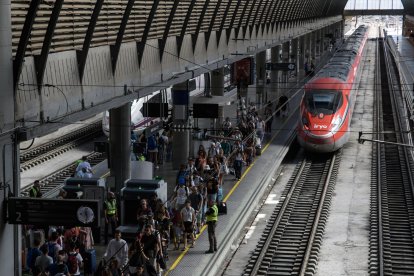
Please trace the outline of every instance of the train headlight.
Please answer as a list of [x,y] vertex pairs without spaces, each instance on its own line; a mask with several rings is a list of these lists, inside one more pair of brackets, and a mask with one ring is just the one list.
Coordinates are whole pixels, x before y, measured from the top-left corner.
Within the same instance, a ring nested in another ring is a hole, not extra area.
[[331,131],[333,132],[337,132],[342,122],[342,118],[339,116],[337,117],[332,121],[331,126],[332,126]]

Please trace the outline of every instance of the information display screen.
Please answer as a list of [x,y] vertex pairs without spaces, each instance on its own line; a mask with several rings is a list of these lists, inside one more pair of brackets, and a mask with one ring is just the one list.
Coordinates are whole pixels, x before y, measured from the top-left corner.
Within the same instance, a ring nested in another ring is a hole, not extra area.
[[218,104],[195,104],[194,102],[193,107],[193,117],[196,118],[218,118]]
[[168,103],[144,103],[143,106],[143,113],[144,117],[168,117]]
[[98,200],[50,199],[15,197],[8,198],[8,222],[11,224],[21,224],[45,226],[46,225],[53,225],[73,227],[77,226],[100,227],[100,205]]

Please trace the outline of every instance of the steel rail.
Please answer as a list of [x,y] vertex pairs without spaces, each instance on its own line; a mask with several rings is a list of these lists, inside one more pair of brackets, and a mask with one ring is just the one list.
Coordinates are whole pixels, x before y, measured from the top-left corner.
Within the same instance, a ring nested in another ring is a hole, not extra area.
[[[376,144],[373,149],[376,155],[373,167],[375,179],[370,183],[376,197],[372,201],[374,211],[371,215],[371,237],[370,244],[371,250],[370,273],[381,276],[394,274],[402,271],[409,272],[414,270],[414,259],[412,255],[414,248],[413,242],[404,242],[412,239],[414,235],[414,226],[410,222],[414,218],[409,210],[413,205],[413,174],[411,170],[412,164],[407,148],[395,145]],[[380,140],[389,139],[393,142],[400,143],[407,143],[407,137],[403,130],[409,128],[404,123],[401,113],[403,101],[399,97],[396,81],[397,77],[393,66],[395,66],[389,56],[385,41],[380,37],[376,48],[377,52],[376,82],[382,94],[376,93],[376,112],[375,131],[379,131],[376,138]],[[387,131],[392,130],[391,134],[383,134],[383,130]],[[400,251],[404,251],[407,256],[400,256]]]
[[307,268],[312,251],[320,220],[321,215],[323,211],[325,204],[325,200],[328,193],[328,187],[332,180],[332,173],[334,169],[336,162],[336,154],[333,156],[329,167],[328,174],[325,180],[324,186],[314,221],[313,225],[307,245],[300,271],[299,276],[305,276],[306,274]]
[[[39,179],[41,191],[43,195],[42,197],[47,198],[51,198],[57,196],[60,190],[64,185],[64,180],[69,177],[73,174],[76,168],[77,164],[73,163],[60,169],[57,171],[45,177]],[[92,152],[90,154],[86,155],[91,165],[92,166],[96,165],[105,159],[106,155],[104,153]],[[34,184],[30,184],[22,189],[20,193],[22,197],[23,196],[29,196],[29,192],[33,185]]]
[[303,160],[298,172],[296,175],[290,190],[282,204],[281,209],[276,219],[267,239],[259,256],[258,255],[258,260],[255,264],[251,272],[251,275],[257,275],[261,265],[260,259],[262,261],[267,251],[267,249],[272,241],[271,237],[273,237],[278,227],[286,209],[294,192],[297,185],[301,178],[301,176],[305,168],[306,162],[306,160]]
[[295,170],[285,190],[282,194],[283,200],[282,205],[276,207],[268,223],[263,236],[253,254],[249,263],[246,267],[243,275],[262,275],[282,273],[289,273],[297,275],[308,275],[312,269],[310,260],[312,255],[316,258],[319,251],[320,244],[316,243],[317,237],[321,237],[327,216],[327,206],[330,202],[340,160],[338,152],[333,155],[317,158],[307,157]]
[[[383,182],[382,179],[382,173],[380,169],[378,169],[377,172],[377,184],[378,182],[377,200],[378,208],[377,213],[378,225],[382,226],[383,224],[382,217],[383,219],[382,204],[382,196],[381,198],[382,187],[381,186]],[[384,254],[383,250],[384,246],[382,237],[383,237],[383,227],[378,227],[378,262],[379,276],[384,275]],[[374,93],[377,99],[375,100],[377,104],[376,113],[377,122],[376,125],[377,131],[383,130],[381,117],[382,111],[382,97],[377,94],[379,93]],[[379,42],[377,38],[376,49],[376,59],[377,61],[376,66],[376,70],[375,79],[374,83],[377,84],[377,87],[381,87],[381,76],[380,59]],[[376,149],[377,153],[376,155],[377,159],[377,164],[378,168],[380,168],[380,164],[382,164],[381,158],[382,158],[381,150],[384,145],[376,145]],[[378,133],[377,135],[379,139],[383,140],[384,136],[382,133]]]

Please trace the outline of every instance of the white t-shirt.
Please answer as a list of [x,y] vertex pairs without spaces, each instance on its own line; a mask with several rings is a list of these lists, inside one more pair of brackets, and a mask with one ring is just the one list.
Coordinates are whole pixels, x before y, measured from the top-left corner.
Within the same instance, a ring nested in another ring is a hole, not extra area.
[[125,240],[121,239],[118,242],[116,239],[112,239],[109,243],[107,247],[106,251],[104,255],[105,260],[108,261],[112,256],[115,257],[118,262],[119,267],[121,267],[127,264],[128,262],[128,245]]
[[181,187],[176,188],[177,197],[176,202],[178,204],[185,204],[185,202],[187,198],[189,193],[188,188],[184,186],[179,186]]
[[185,222],[192,222],[193,220],[193,216],[195,211],[190,205],[190,207],[188,210],[187,207],[185,207],[181,210],[182,220]]

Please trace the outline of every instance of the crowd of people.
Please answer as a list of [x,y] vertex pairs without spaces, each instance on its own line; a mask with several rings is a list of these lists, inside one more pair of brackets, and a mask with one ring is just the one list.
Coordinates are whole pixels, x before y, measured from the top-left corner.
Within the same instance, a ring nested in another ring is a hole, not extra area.
[[[81,270],[85,263],[90,265],[90,255],[88,252],[93,248],[94,242],[91,227],[61,227],[49,226],[44,229],[32,227],[25,229],[27,243],[29,243],[26,259],[26,266],[32,275],[81,275]],[[92,272],[87,264],[83,270],[85,273]],[[45,230],[48,230],[47,235],[45,240]]]
[[[190,156],[185,164],[181,164],[176,176],[174,194],[167,203],[160,201],[155,193],[148,199],[140,199],[136,214],[137,232],[135,240],[129,243],[122,239],[122,234],[117,228],[119,224],[119,204],[114,193],[109,191],[103,205],[105,217],[104,242],[107,246],[104,256],[104,261],[100,267],[101,275],[160,275],[168,260],[168,252],[172,250],[183,251],[196,246],[196,238],[206,224],[209,240],[209,248],[206,248],[205,254],[212,254],[219,249],[215,231],[219,213],[223,211],[223,188],[225,175],[233,174],[236,180],[240,180],[244,166],[250,166],[256,156],[261,154],[261,145],[266,134],[271,132],[273,115],[287,116],[288,110],[288,98],[280,99],[275,109],[270,101],[265,106],[261,116],[254,105],[250,105],[234,125],[230,118],[226,118],[216,136],[221,138],[201,143],[194,156]],[[91,228],[86,227],[49,227],[41,230],[49,236],[44,242],[41,235],[34,235],[39,229],[32,228],[25,232],[37,237],[32,239],[27,258],[27,266],[33,275],[80,275],[80,270],[87,274],[89,268],[83,267],[89,256],[87,251],[93,248],[94,242]],[[144,133],[138,137],[131,131],[131,138],[135,160],[148,160],[154,163],[155,168],[164,163],[171,161],[173,136],[171,132],[164,132],[146,137]],[[77,164],[74,176],[82,178],[90,178],[93,170],[85,156]],[[42,197],[38,180],[30,191],[30,197]],[[61,198],[65,198],[64,190],[62,192]]]
[[[254,107],[252,106],[235,127],[228,117],[224,120],[220,134],[223,139],[209,140],[207,147],[204,143],[200,144],[195,156],[189,157],[186,163],[181,164],[176,176],[173,196],[167,203],[160,201],[155,193],[150,199],[141,199],[138,206],[136,219],[139,233],[134,241],[130,244],[120,239],[121,233],[115,231],[115,236],[118,242],[110,241],[105,256],[109,257],[110,266],[120,270],[128,264],[129,272],[135,275],[160,273],[168,259],[168,252],[172,250],[183,251],[196,246],[196,237],[202,231],[202,227],[206,224],[209,240],[209,248],[206,248],[205,254],[212,254],[219,249],[215,231],[219,213],[222,209],[224,176],[232,173],[238,181],[241,177],[243,167],[251,164],[255,156],[260,150],[265,133],[270,133],[271,125],[260,117]],[[160,160],[171,160],[167,148],[171,148],[172,136],[167,133],[148,137],[142,136],[135,139],[140,143],[147,143],[145,147],[155,149],[154,145],[148,146],[148,141],[155,140],[149,144],[163,145],[157,148],[157,156],[149,151],[144,158],[154,162],[154,167],[160,165]],[[266,107],[264,116],[274,114],[270,102]],[[145,151],[141,150],[136,151],[137,156],[141,156]],[[106,210],[112,210],[108,201]],[[116,211],[111,211],[115,217]],[[113,198],[110,194],[107,198]],[[105,233],[109,235],[107,229]]]

